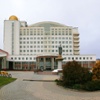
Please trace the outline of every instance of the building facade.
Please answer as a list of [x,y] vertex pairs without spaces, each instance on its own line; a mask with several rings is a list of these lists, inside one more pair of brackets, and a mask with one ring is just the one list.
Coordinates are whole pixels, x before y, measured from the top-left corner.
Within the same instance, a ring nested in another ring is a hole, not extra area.
[[3,68],[3,70],[6,70],[7,62],[8,53],[5,51],[0,49],[0,72]]
[[61,45],[63,49],[62,56],[64,58],[63,63],[64,64],[68,61],[74,60],[79,61],[82,65],[83,66],[90,67],[88,68],[92,67],[96,59],[95,55],[80,55],[79,42],[79,34],[78,29],[77,27],[67,26],[59,23],[46,21],[44,22],[40,22],[32,25],[28,25],[27,22],[18,20],[19,19],[15,16],[12,16],[8,18],[10,19],[4,21],[4,50],[8,52],[9,54],[7,61],[8,63],[7,69],[22,70],[32,70],[35,68],[39,68],[37,69],[43,68],[44,70],[47,69],[53,69],[57,68],[57,64],[56,60],[55,60],[58,55],[58,47]]

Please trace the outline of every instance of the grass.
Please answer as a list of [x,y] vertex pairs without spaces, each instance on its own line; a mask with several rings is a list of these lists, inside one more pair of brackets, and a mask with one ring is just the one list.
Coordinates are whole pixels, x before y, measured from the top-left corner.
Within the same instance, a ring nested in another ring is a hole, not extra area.
[[16,80],[16,78],[4,77],[0,76],[0,87],[1,87],[10,83]]

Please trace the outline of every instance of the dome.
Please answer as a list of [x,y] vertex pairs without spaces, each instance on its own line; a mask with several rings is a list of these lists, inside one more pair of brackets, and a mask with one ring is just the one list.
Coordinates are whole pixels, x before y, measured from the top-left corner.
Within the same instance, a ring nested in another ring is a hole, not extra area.
[[15,16],[13,15],[9,17],[9,20],[17,20],[19,19]]

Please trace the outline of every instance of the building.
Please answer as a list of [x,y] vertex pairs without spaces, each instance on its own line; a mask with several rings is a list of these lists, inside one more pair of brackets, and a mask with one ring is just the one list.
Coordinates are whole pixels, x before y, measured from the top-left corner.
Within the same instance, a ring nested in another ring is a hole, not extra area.
[[5,51],[0,49],[0,72],[2,69],[6,70],[7,63],[5,62],[8,60],[6,60],[8,56],[8,53]]
[[79,42],[79,34],[78,29],[77,27],[67,26],[59,23],[46,21],[44,22],[40,22],[32,25],[28,25],[26,21],[20,21],[16,16],[12,16],[8,18],[10,19],[4,21],[4,50],[8,52],[9,54],[8,58],[7,59],[7,69],[14,70],[32,70],[35,68],[41,69],[42,67],[45,71],[45,69],[55,69],[57,68],[57,64],[56,60],[55,60],[58,55],[58,49],[59,45],[61,45],[63,49],[63,52],[62,55],[64,59],[63,62],[64,65],[67,61],[71,61],[74,60],[79,61],[82,65],[83,66],[91,68],[96,60],[96,56],[94,55],[80,55]]

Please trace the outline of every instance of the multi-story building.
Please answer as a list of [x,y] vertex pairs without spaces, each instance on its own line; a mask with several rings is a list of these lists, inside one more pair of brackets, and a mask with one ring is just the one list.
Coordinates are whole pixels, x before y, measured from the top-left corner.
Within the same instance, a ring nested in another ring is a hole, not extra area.
[[58,47],[61,45],[63,49],[62,55],[63,59],[64,57],[63,64],[67,62],[68,61],[75,60],[80,61],[78,62],[82,64],[82,66],[91,67],[94,63],[96,59],[95,55],[80,55],[79,42],[79,34],[78,29],[77,27],[67,26],[59,23],[46,21],[45,22],[41,22],[31,25],[27,25],[27,22],[18,20],[19,19],[15,16],[11,16],[9,19],[4,21],[4,50],[8,52],[9,54],[7,61],[7,69],[26,70],[33,70],[34,67],[38,67],[40,70],[41,66],[43,69],[53,69],[57,68],[57,64],[56,60],[55,60],[58,55]]

